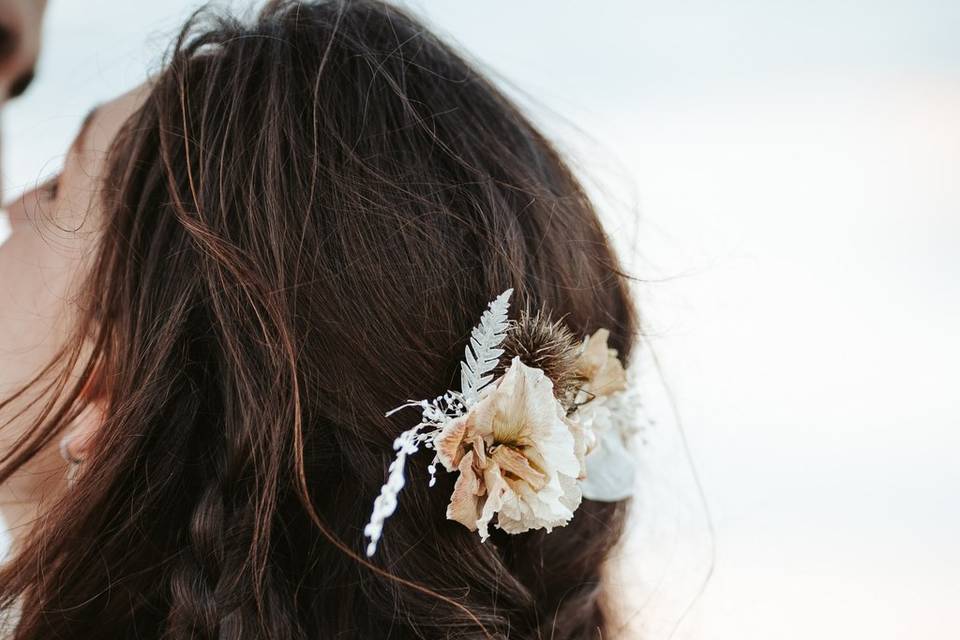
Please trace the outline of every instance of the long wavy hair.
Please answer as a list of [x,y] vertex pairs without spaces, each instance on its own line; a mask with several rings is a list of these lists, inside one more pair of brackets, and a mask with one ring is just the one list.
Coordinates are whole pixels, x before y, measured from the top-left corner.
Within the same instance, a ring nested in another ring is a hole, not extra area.
[[[16,555],[0,571],[0,605],[23,607],[16,639],[88,638],[195,639],[433,638],[590,639],[615,636],[604,578],[605,562],[622,535],[627,504],[584,501],[568,527],[510,536],[495,530],[488,542],[444,517],[454,478],[441,473],[437,487],[411,482],[373,561],[364,558],[362,530],[392,457],[391,442],[416,416],[383,413],[408,398],[432,397],[452,387],[470,329],[490,298],[513,286],[515,306],[547,310],[579,336],[607,326],[614,346],[626,360],[638,329],[625,277],[583,188],[553,147],[505,95],[414,18],[389,4],[366,0],[349,2],[271,3],[249,24],[202,12],[182,32],[144,102],[113,142],[99,197],[106,223],[80,299],[76,338],[49,369],[57,372],[43,417],[2,462],[1,482],[60,435],[98,389],[107,411],[76,484],[43,514]],[[427,455],[407,472],[425,478]]]

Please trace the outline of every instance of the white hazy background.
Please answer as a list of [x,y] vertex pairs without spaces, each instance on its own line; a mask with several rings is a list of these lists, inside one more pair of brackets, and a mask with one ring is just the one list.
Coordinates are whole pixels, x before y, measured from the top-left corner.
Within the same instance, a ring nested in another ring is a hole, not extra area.
[[[521,91],[511,89],[583,171],[633,271],[645,281],[638,289],[650,339],[682,422],[663,413],[643,453],[646,468],[628,560],[640,567],[627,578],[635,627],[649,638],[761,639],[960,638],[960,262],[957,251],[960,232],[960,3],[944,0],[807,0],[539,2],[419,0],[407,4]],[[8,196],[54,170],[87,109],[143,80],[195,2],[58,0],[48,10],[44,53],[35,86],[3,114],[3,166]],[[700,475],[709,511],[699,504],[692,468]],[[681,434],[686,434],[693,466],[686,459]]]

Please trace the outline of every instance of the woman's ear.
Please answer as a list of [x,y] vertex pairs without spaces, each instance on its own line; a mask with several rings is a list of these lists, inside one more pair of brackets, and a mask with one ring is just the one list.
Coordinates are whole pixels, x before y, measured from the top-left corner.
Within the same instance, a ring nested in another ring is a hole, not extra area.
[[72,463],[79,463],[86,459],[90,453],[90,444],[94,436],[105,420],[107,394],[106,396],[102,367],[98,365],[88,380],[80,395],[80,399],[86,403],[85,407],[71,423],[67,431],[61,439],[60,448],[62,457]]
[[91,399],[85,408],[71,424],[70,428],[61,440],[60,447],[62,456],[69,462],[78,463],[84,460],[90,454],[89,447],[92,438],[104,421],[105,411],[103,399]]

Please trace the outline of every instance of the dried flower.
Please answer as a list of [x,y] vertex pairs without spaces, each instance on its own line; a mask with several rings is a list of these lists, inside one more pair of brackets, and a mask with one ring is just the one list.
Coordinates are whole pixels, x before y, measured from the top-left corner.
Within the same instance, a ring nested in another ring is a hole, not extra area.
[[[369,541],[366,552],[369,557],[375,553],[386,520],[396,510],[399,493],[405,485],[404,468],[407,457],[417,452],[422,444],[425,448],[434,448],[436,438],[444,427],[461,416],[475,405],[494,377],[493,372],[503,352],[499,347],[509,326],[508,316],[509,302],[513,289],[508,289],[488,304],[477,326],[473,329],[461,363],[461,391],[449,391],[434,400],[410,401],[386,413],[388,417],[401,409],[415,407],[421,409],[421,422],[396,437],[393,445],[396,455],[388,468],[389,476],[375,501],[370,520],[363,530]],[[429,466],[431,487],[435,482],[435,473],[438,455]]]
[[467,413],[447,424],[434,440],[438,458],[448,471],[460,471],[446,516],[479,533],[482,540],[487,539],[492,518],[497,515],[497,526],[510,534],[543,528],[548,531],[569,522],[582,497],[576,481],[581,476],[585,447],[582,440],[583,433],[566,419],[566,411],[553,394],[553,384],[540,368],[528,367],[515,356],[508,370]]
[[584,382],[582,390],[593,397],[610,395],[626,388],[626,373],[619,359],[617,350],[608,347],[607,342],[609,335],[609,330],[600,328],[586,340],[578,362],[577,369]]
[[607,346],[609,330],[599,329],[585,341],[578,365],[578,370],[585,380],[578,398],[577,417],[581,427],[595,437],[595,446],[591,447],[585,459],[585,476],[580,483],[584,498],[599,501],[620,501],[634,494],[636,463],[630,447],[636,431],[638,402],[636,386],[628,383],[628,377],[618,357],[617,351]]
[[502,345],[505,356],[496,371],[496,375],[502,375],[515,356],[519,356],[526,365],[542,369],[547,377],[552,381],[555,395],[568,409],[572,408],[576,393],[583,382],[578,370],[582,342],[560,321],[553,321],[547,313],[540,311],[534,314],[524,311],[511,325]]
[[446,515],[487,539],[491,523],[511,535],[541,528],[548,531],[568,523],[584,497],[595,500],[620,500],[632,493],[634,464],[628,449],[635,422],[636,397],[615,350],[607,347],[608,331],[602,328],[578,345],[567,328],[541,313],[525,313],[512,324],[508,319],[510,289],[491,302],[472,332],[461,365],[461,388],[431,400],[409,401],[386,415],[407,408],[420,408],[421,420],[394,440],[395,457],[364,532],[369,541],[367,555],[374,555],[386,520],[396,510],[398,496],[405,484],[404,469],[406,458],[423,448],[434,449],[434,458],[429,467],[431,487],[438,464],[458,475]]

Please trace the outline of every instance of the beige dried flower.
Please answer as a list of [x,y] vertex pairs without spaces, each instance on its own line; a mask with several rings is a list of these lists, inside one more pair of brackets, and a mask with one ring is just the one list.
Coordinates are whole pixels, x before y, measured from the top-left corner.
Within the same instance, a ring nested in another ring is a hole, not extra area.
[[511,534],[542,528],[549,531],[568,522],[582,499],[577,480],[583,472],[585,448],[582,431],[566,419],[566,411],[553,394],[553,384],[540,368],[528,367],[515,356],[506,372],[466,414],[449,422],[437,436],[435,442],[437,457],[447,470],[460,472],[446,515],[472,530],[478,530],[482,540],[488,538],[490,521],[497,516],[497,527]]
[[581,388],[586,394],[588,399],[593,397],[608,396],[623,390],[627,387],[626,373],[619,359],[617,350],[607,347],[609,330],[600,328],[586,340],[577,364],[578,375],[584,380]]
[[585,380],[577,399],[576,417],[579,425],[591,436],[590,446],[585,459],[585,473],[580,486],[585,499],[604,501],[619,501],[633,494],[636,474],[636,464],[630,445],[635,430],[636,412],[639,402],[635,396],[636,388],[628,384],[627,374],[618,357],[617,351],[607,346],[609,330],[599,329],[585,341],[578,364],[578,370]]

